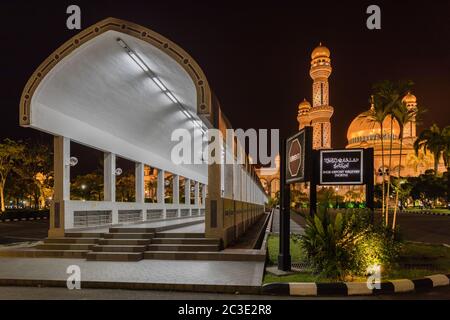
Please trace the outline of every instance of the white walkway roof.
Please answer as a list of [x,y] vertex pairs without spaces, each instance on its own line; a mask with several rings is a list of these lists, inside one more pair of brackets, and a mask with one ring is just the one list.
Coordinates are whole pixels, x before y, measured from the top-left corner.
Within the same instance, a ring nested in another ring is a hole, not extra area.
[[[191,165],[175,166],[170,160],[170,151],[177,142],[171,142],[171,135],[174,129],[183,128],[192,131],[195,126],[178,105],[171,100],[118,42],[121,38],[131,50],[137,54],[175,97],[197,120],[201,121],[197,114],[200,105],[207,110],[207,98],[210,94],[206,79],[200,69],[187,54],[168,40],[146,29],[139,30],[140,38],[133,35],[128,27],[104,27],[106,21],[125,23],[115,19],[108,19],[92,27],[99,33],[85,41],[80,38],[76,48],[71,48],[64,57],[63,46],[54,52],[52,67],[43,72],[46,61],[40,66],[25,88],[21,104],[21,124],[54,134],[67,137],[74,141],[91,147],[110,152],[131,160],[142,162],[207,184],[207,165]],[[185,55],[177,60],[176,55],[167,53],[172,47]],[[146,40],[144,34],[161,40],[158,46]],[[201,132],[197,127],[195,139],[201,139]],[[204,123],[205,127],[211,125]],[[194,76],[200,76],[200,80]]]

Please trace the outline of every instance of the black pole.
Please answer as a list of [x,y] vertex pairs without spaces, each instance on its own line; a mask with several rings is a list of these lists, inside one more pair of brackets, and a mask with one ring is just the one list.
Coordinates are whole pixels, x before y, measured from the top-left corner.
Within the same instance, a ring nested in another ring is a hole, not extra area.
[[318,175],[320,174],[319,169],[318,163],[319,159],[317,151],[313,150],[312,153],[312,162],[311,166],[312,168],[312,172],[310,182],[310,192],[309,196],[310,208],[310,216],[313,217],[317,212],[317,189]]
[[364,159],[365,163],[364,168],[365,172],[366,200],[366,205],[370,212],[372,225],[374,222],[374,162],[373,164],[374,156],[374,152],[373,148],[369,148],[364,150],[364,155],[365,155]]
[[279,216],[280,220],[279,222],[280,226],[279,235],[280,242],[279,246],[278,269],[284,271],[291,271],[290,240],[290,185],[286,184],[286,167],[287,163],[286,158],[286,140],[280,137],[280,209]]

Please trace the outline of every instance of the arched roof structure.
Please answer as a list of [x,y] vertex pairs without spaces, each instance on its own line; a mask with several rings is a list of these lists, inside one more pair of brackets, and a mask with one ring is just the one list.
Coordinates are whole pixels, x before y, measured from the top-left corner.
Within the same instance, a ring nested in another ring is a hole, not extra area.
[[[112,152],[122,157],[160,167],[207,184],[207,165],[203,164],[185,165],[177,166],[170,161],[171,146],[178,142],[171,141],[171,135],[174,129],[184,128],[192,131],[196,124],[205,128],[212,127],[213,112],[211,105],[212,95],[208,82],[202,70],[190,55],[168,39],[142,26],[115,18],[107,18],[84,30],[66,42],[50,55],[35,71],[25,86],[20,103],[20,124],[53,134],[67,137],[74,141],[95,148]],[[167,90],[163,92],[160,86],[153,80],[153,76],[157,77]],[[201,130],[196,130],[194,139],[201,140]],[[142,60],[151,71],[147,72],[141,65]],[[139,57],[139,62],[135,61],[133,54]],[[179,103],[174,103],[173,96]]]

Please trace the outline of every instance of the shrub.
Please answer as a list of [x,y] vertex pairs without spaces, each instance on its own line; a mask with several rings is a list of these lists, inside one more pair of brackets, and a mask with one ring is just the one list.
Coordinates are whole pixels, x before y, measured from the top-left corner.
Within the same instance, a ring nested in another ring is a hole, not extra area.
[[326,277],[342,280],[350,276],[365,275],[368,267],[375,264],[381,264],[385,267],[390,266],[397,257],[400,249],[399,243],[387,229],[374,227],[370,223],[370,212],[366,210],[350,210],[344,213],[338,212],[333,219],[328,213],[326,209],[313,216],[314,218],[308,217],[304,235],[301,238],[301,244],[314,271]]

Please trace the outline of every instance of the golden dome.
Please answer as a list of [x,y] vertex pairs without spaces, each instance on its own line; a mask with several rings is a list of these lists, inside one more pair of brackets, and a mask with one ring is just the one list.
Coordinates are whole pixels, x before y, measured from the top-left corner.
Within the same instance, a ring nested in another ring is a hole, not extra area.
[[309,109],[311,108],[311,104],[305,99],[299,104],[298,109],[300,110]]
[[417,100],[416,96],[412,94],[409,91],[402,100],[402,102],[406,103],[407,104],[412,104],[417,102]]
[[[379,123],[374,122],[360,114],[353,120],[348,128],[347,135],[348,144],[361,143],[365,141],[370,144],[381,141],[381,132]],[[383,122],[383,132],[386,136],[390,134],[391,124],[391,117],[387,116]],[[397,121],[394,118],[393,125],[393,133],[395,137],[394,140],[397,140],[400,130],[400,128]],[[389,140],[386,137],[385,140]]]
[[311,54],[311,59],[313,60],[320,57],[324,57],[329,58],[330,56],[330,51],[327,47],[323,46],[322,46],[321,42],[320,45],[313,50]]

